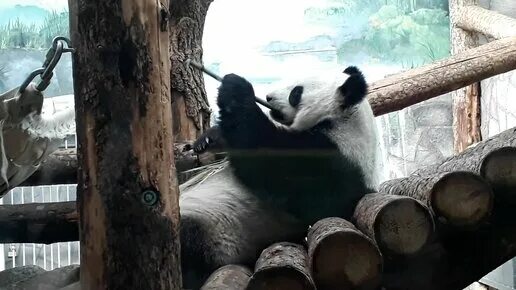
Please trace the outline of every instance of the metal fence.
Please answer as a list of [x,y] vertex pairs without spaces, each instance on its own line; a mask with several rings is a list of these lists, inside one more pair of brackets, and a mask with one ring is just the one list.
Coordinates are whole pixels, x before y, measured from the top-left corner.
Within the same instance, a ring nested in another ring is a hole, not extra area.
[[[17,244],[0,244],[0,271],[18,266],[35,265],[42,267],[46,270],[50,270],[72,264],[79,264],[80,257],[79,246],[79,242],[65,242],[48,245],[27,243]],[[0,200],[0,204],[15,204],[53,202],[72,201],[76,200],[76,185],[52,185],[50,186],[24,187],[19,187],[12,190]],[[74,148],[76,143],[76,136],[69,136],[63,143],[62,148]]]

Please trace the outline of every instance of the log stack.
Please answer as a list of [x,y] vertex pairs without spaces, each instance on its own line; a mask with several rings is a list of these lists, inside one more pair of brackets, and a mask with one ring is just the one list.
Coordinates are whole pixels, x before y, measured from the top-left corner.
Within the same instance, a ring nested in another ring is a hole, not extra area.
[[[271,246],[262,253],[249,283],[238,288],[230,287],[209,289],[315,289],[380,289],[462,289],[478,279],[516,254],[516,220],[510,214],[516,200],[516,129],[511,129],[469,148],[462,153],[447,159],[441,164],[422,169],[407,177],[386,181],[380,187],[378,192],[365,195],[358,203],[351,221],[333,217],[323,219],[312,225],[307,234],[307,247],[293,246],[294,252],[288,255],[287,250],[278,250],[282,243]],[[494,220],[493,213],[502,213]]]

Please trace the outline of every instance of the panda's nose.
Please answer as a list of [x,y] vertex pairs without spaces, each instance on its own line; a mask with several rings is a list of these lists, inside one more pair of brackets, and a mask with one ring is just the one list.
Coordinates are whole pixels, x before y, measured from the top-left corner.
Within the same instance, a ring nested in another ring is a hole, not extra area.
[[269,102],[272,100],[272,97],[268,95],[266,97],[266,101]]

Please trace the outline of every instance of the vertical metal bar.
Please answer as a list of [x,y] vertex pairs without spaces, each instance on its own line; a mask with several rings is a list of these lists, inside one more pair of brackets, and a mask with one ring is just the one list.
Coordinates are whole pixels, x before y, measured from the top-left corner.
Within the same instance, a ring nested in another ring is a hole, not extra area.
[[[33,265],[36,265],[36,244],[34,243],[32,244],[33,260]],[[34,191],[34,187],[31,187],[31,202],[34,203],[35,201]]]

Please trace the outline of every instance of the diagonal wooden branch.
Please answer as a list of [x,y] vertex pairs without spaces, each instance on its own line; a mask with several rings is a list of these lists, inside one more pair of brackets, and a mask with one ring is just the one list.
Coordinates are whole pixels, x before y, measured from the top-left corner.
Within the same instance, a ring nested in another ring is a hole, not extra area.
[[516,69],[516,36],[500,40],[497,40],[425,66],[394,75],[371,84],[368,98],[376,116],[393,112],[466,86],[490,77]]
[[497,12],[485,9],[483,7],[473,6],[467,6],[460,8],[455,17],[456,26],[465,30],[479,32],[496,39],[503,39],[501,38],[516,36],[516,19],[509,17]]

